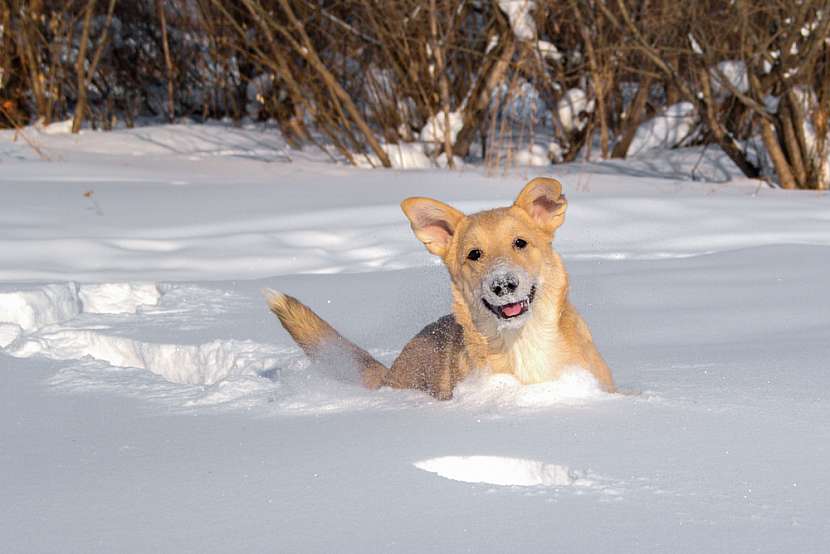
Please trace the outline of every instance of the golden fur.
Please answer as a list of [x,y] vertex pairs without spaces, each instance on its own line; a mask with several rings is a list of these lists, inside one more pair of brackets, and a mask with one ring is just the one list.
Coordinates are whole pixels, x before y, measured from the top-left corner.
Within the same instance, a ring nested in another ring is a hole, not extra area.
[[[476,368],[496,373],[508,373],[525,384],[554,380],[576,366],[591,372],[606,391],[614,391],[614,383],[610,371],[595,347],[588,327],[567,299],[568,277],[561,259],[551,246],[556,229],[563,223],[567,204],[558,180],[537,177],[527,184],[511,206],[467,215],[439,201],[419,197],[407,199],[401,204],[415,234],[432,254],[440,257],[449,271],[454,312],[427,326],[407,344],[390,368],[385,368],[365,351],[345,339],[312,311],[294,298],[267,290],[268,305],[294,339],[313,360],[329,355],[341,362],[350,361],[360,369],[364,384],[371,389],[384,386],[425,390],[440,400],[451,398],[454,386]],[[502,267],[534,284],[528,297],[529,309],[514,319],[502,320],[483,301],[482,290]],[[471,250],[478,250],[480,258],[469,258]],[[516,245],[519,237],[526,243],[520,248]]]

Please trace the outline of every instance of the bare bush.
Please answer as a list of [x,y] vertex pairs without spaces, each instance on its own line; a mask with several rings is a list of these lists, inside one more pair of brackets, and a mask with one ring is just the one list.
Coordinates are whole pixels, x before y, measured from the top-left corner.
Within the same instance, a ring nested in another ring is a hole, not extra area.
[[[648,59],[684,99],[696,105],[710,139],[717,143],[748,177],[762,175],[766,162],[771,163],[778,182],[784,188],[828,188],[827,110],[829,105],[828,38],[830,34],[830,13],[823,1],[791,3],[785,0],[761,3],[744,0],[679,3],[673,2],[628,2],[600,3],[606,19],[628,37],[631,50]],[[753,150],[753,140],[760,138],[761,144],[759,157]]]
[[483,159],[489,167],[568,161],[580,156],[625,158],[644,120],[685,101],[700,118],[692,133],[681,142],[716,143],[748,177],[770,176],[784,188],[830,188],[830,149],[827,138],[830,103],[830,11],[822,0],[756,2],[717,0],[681,3],[664,0],[398,0],[238,0],[0,0],[0,126],[17,126],[72,117],[75,132],[84,124],[109,129],[119,120],[131,126],[140,115],[172,121],[182,117],[274,120],[292,146],[313,142],[356,164],[392,166],[392,145],[414,142],[437,164],[453,167],[459,159]]

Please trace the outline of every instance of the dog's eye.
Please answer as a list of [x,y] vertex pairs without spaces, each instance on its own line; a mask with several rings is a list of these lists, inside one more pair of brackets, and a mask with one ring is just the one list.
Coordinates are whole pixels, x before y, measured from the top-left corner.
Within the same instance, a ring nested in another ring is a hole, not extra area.
[[474,261],[476,261],[480,259],[482,255],[482,251],[479,249],[473,249],[468,252],[467,259]]
[[513,246],[517,249],[523,249],[528,245],[527,241],[521,238],[516,238],[513,243]]

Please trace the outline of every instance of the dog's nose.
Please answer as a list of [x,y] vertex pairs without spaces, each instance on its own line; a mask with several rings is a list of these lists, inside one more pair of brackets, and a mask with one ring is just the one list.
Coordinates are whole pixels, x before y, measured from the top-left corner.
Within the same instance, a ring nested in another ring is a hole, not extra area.
[[519,279],[515,274],[509,273],[507,274],[501,274],[494,277],[490,284],[491,291],[497,296],[500,297],[515,292],[519,284]]

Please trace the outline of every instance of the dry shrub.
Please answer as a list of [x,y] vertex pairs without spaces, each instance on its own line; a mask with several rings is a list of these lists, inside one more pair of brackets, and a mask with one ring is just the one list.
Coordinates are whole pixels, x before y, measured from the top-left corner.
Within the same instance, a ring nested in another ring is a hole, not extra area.
[[827,130],[830,101],[830,11],[822,0],[787,1],[709,0],[673,3],[667,0],[468,1],[460,0],[236,0],[0,0],[0,125],[9,126],[74,117],[76,131],[83,123],[107,129],[120,119],[131,126],[137,117],[178,118],[274,119],[292,145],[314,142],[357,164],[391,165],[389,144],[426,140],[424,151],[438,163],[452,166],[458,158],[478,158],[494,169],[550,156],[554,162],[571,160],[580,155],[624,158],[642,121],[681,101],[692,103],[700,120],[693,139],[718,145],[747,176],[771,175],[785,188],[830,188]]

